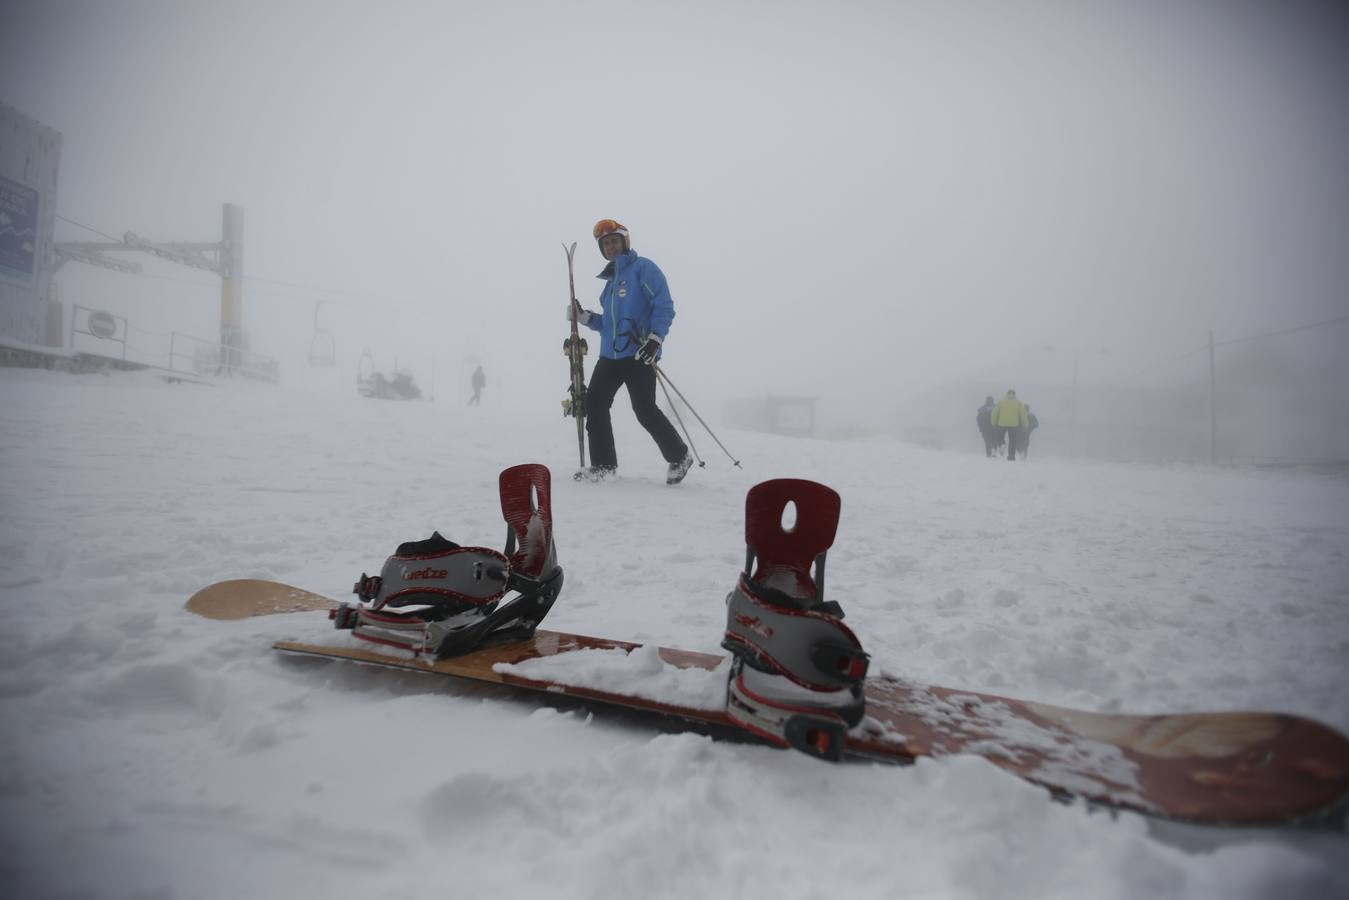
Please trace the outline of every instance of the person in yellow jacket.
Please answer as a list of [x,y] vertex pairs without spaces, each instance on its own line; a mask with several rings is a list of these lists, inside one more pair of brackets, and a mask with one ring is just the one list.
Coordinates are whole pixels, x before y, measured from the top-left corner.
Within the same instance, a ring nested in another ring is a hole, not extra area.
[[990,417],[996,434],[996,440],[1000,443],[1005,437],[1008,448],[1008,461],[1014,461],[1019,441],[1018,437],[1020,429],[1028,428],[1029,422],[1025,405],[1017,399],[1015,390],[1009,389],[1004,397],[997,402]]

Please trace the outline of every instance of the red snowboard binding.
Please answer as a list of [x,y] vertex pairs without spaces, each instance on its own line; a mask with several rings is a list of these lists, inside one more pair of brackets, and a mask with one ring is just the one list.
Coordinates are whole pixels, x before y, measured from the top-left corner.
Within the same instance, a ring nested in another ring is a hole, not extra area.
[[[553,545],[549,470],[541,464],[522,464],[504,470],[499,477],[501,508],[508,527],[504,553],[483,547],[462,547],[436,533],[424,541],[403,543],[385,563],[379,576],[362,575],[352,590],[363,602],[342,605],[330,614],[338,629],[351,629],[355,637],[375,643],[441,659],[463,654],[485,645],[529,638],[559,595],[564,576]],[[517,595],[502,606],[499,601],[512,591]]]
[[[854,633],[842,623],[843,613],[838,603],[823,601],[825,558],[835,536],[841,502],[838,494],[824,485],[799,479],[776,479],[753,486],[746,497],[746,563],[735,590],[727,596],[728,620],[722,646],[734,655],[728,692],[727,715],[740,726],[773,742],[823,759],[840,759],[848,729],[860,723],[864,712],[863,684],[869,661]],[[781,524],[788,503],[795,504],[796,514],[794,527],[785,530]]]

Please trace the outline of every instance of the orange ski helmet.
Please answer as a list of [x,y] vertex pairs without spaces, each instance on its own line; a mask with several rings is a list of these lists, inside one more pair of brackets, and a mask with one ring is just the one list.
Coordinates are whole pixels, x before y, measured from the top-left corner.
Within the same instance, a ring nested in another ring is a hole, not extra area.
[[593,236],[598,243],[603,237],[613,234],[622,235],[625,252],[630,249],[630,240],[627,228],[615,220],[606,218],[598,221],[593,228]]

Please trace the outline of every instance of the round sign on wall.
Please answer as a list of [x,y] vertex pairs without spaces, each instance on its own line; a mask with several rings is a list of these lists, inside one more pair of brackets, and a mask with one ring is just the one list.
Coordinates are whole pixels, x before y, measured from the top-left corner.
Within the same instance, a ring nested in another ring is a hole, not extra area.
[[113,315],[105,311],[94,311],[89,314],[88,321],[88,330],[94,336],[105,339],[112,338],[116,332],[116,321]]

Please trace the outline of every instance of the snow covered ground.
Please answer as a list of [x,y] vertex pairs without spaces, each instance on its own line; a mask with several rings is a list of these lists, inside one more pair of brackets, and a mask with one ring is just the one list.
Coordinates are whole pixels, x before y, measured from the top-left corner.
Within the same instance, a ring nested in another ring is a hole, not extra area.
[[844,506],[827,585],[881,669],[907,677],[1097,710],[1138,712],[1254,708],[1300,712],[1349,731],[1349,479],[1326,474],[1032,459],[1027,465],[984,460],[971,427],[969,452],[932,452],[892,441],[816,442],[718,428],[745,466],[735,470],[703,433],[693,435],[708,464],[676,489],[663,485],[663,463],[620,399],[615,414],[623,479],[598,486],[571,483],[576,435],[549,396],[530,409],[468,408],[460,399],[402,403],[365,400],[349,390],[169,385],[145,373],[82,376],[0,369],[0,603],[7,637],[0,661],[0,893],[15,897],[470,897],[1023,898],[1349,896],[1349,844],[1343,835],[1180,828],[1063,805],[980,759],[926,760],[908,768],[822,764],[798,754],[678,733],[498,689],[336,663],[279,657],[268,643],[297,629],[293,616],[217,623],[185,613],[182,602],[204,584],[235,577],[273,578],[341,597],[400,543],[439,530],[455,541],[499,546],[504,538],[494,480],[505,465],[538,460],[553,468],[557,543],[568,580],[545,627],[716,652],[729,588],[743,562],[743,496],[752,483],[779,475],[816,479],[840,491]]

